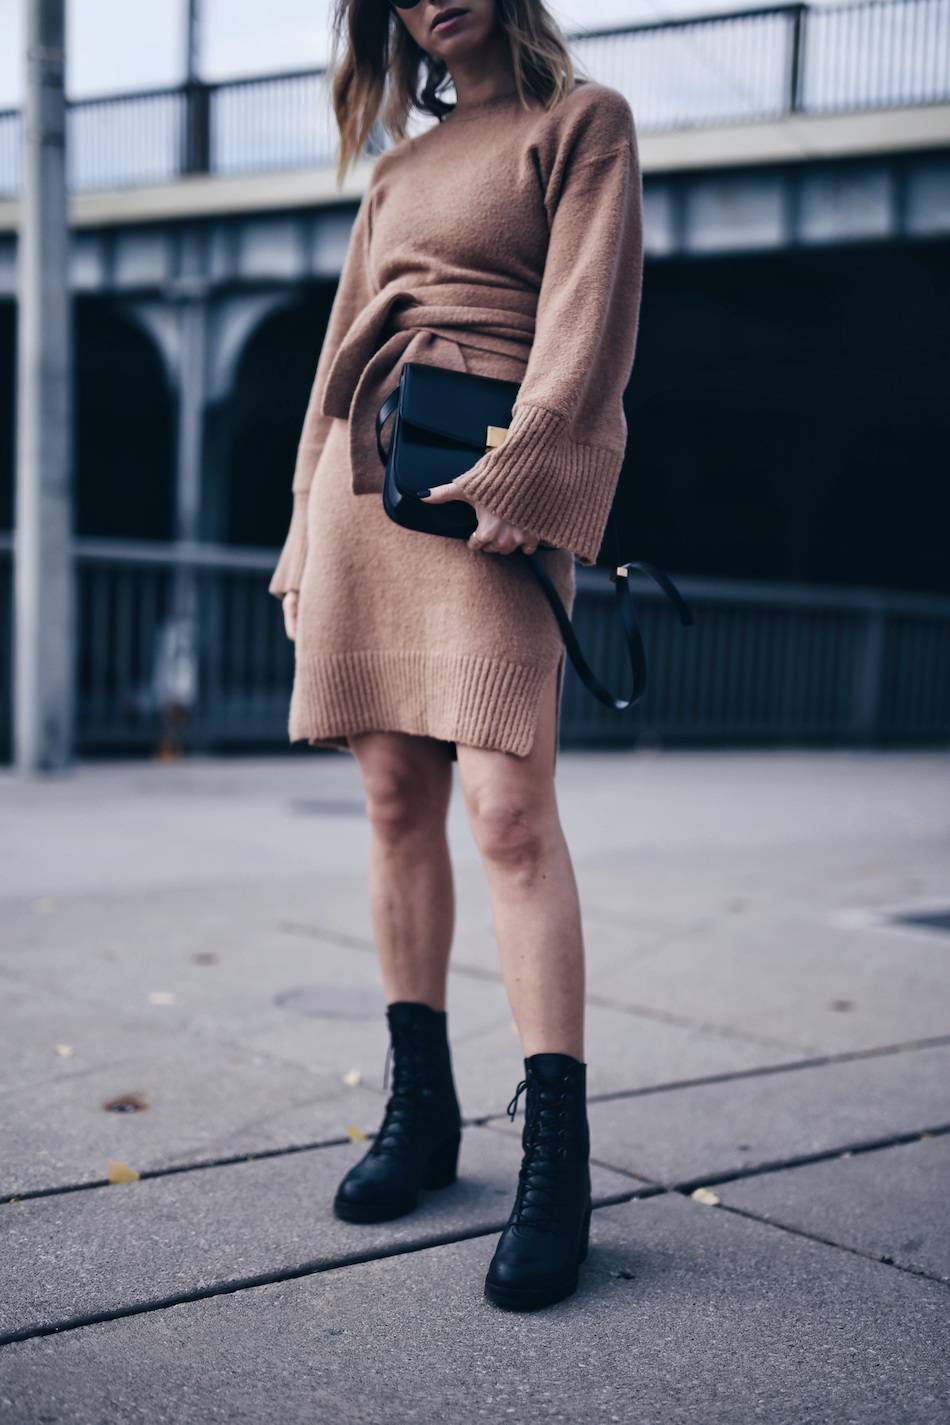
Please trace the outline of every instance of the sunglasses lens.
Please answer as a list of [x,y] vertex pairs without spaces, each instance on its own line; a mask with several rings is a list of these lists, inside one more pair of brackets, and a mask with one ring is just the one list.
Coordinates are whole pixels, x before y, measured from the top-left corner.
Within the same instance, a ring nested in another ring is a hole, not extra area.
[[418,0],[391,0],[391,2],[396,8],[405,9],[413,8],[418,2]]

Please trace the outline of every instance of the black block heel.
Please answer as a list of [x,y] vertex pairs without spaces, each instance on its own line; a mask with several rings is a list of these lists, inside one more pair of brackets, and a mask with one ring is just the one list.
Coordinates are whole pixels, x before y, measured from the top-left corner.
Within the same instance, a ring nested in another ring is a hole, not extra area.
[[434,1148],[428,1162],[421,1186],[429,1191],[451,1186],[457,1179],[457,1165],[461,1141],[460,1132]]

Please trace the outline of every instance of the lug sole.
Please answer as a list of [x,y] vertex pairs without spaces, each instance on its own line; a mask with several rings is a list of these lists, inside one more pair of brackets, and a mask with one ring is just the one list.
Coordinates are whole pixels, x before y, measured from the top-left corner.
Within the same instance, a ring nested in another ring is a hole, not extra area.
[[406,1215],[414,1210],[418,1204],[418,1198],[398,1203],[362,1203],[334,1200],[333,1207],[334,1213],[339,1219],[354,1223],[374,1223],[392,1220]]

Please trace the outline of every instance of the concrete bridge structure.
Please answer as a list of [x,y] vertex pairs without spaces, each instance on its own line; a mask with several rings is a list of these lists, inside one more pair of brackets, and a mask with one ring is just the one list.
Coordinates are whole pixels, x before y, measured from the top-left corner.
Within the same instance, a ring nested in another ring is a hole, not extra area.
[[[585,71],[627,93],[637,119],[644,186],[648,271],[638,363],[628,396],[631,459],[642,494],[644,550],[684,578],[708,615],[689,652],[646,595],[643,609],[659,650],[652,706],[621,725],[568,686],[564,737],[901,738],[950,734],[950,678],[932,665],[950,662],[950,576],[938,527],[948,507],[946,370],[950,239],[950,0],[880,0],[818,9],[797,5],[574,37],[574,50]],[[77,660],[81,746],[137,744],[154,739],[166,696],[156,669],[185,666],[190,735],[201,742],[280,739],[289,663],[275,613],[259,592],[286,521],[294,443],[356,206],[372,165],[369,156],[336,188],[325,76],[309,72],[85,101],[73,107],[71,281],[77,304],[76,556],[83,615]],[[0,617],[12,529],[12,382],[15,329],[18,115],[0,113]],[[577,613],[617,681],[619,647],[603,624],[603,601],[585,574]],[[176,604],[185,577],[205,600],[202,628],[176,640]],[[755,630],[773,691],[754,694],[736,642]],[[0,730],[3,722],[4,650],[0,631]],[[217,668],[201,653],[218,641]]]

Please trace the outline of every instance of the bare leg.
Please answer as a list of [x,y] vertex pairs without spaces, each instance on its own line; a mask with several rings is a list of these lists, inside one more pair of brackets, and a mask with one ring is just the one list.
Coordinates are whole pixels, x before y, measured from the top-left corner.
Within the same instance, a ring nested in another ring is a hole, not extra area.
[[533,748],[527,757],[458,744],[460,778],[472,829],[486,869],[503,977],[526,1057],[542,1052],[556,1052],[584,1059],[584,952],[578,891],[570,855],[559,819],[553,773],[556,709],[552,681],[544,701]]
[[447,744],[432,738],[392,732],[369,732],[348,738],[360,766],[373,835],[370,866],[370,897],[374,931],[387,1004],[399,1000],[419,1001],[437,1010],[445,1010],[447,970],[454,927],[454,890],[446,827],[452,784],[452,767]]

